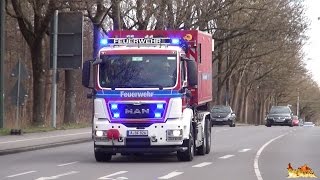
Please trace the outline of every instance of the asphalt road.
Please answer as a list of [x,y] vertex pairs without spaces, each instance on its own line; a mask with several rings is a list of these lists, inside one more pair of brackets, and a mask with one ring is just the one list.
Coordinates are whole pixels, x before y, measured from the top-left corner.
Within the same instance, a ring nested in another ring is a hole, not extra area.
[[278,180],[287,179],[287,167],[290,162],[294,168],[306,164],[314,170],[316,175],[320,176],[320,127],[309,128],[303,127],[274,127],[268,128],[264,126],[244,126],[232,128],[224,126],[222,127],[213,127],[212,139],[213,141],[211,153],[205,156],[196,156],[192,162],[179,162],[175,155],[135,156],[130,157],[117,155],[113,157],[112,161],[107,163],[97,163],[94,158],[93,153],[93,143],[91,142],[44,149],[0,156],[0,179],[13,180],[47,180],[55,179],[68,180],[72,179],[83,180],[110,179],[108,180],[151,180],[162,179],[185,180],[210,180],[215,179],[222,180],[263,180]]

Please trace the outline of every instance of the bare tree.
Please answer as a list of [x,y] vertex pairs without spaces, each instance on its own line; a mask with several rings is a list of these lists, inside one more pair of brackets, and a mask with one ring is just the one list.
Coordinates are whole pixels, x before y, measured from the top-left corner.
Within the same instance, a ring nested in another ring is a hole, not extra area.
[[[45,102],[44,98],[46,93],[45,90],[45,78],[47,73],[46,60],[44,54],[43,44],[43,40],[48,30],[49,24],[54,11],[58,8],[58,3],[54,0],[25,1],[19,0],[11,0],[11,3],[13,11],[8,6],[7,9],[8,14],[17,19],[21,32],[28,45],[30,49],[32,65],[33,79],[33,123],[37,125],[43,124],[45,120],[44,107],[45,109]],[[32,15],[28,16],[26,12],[32,11]]]

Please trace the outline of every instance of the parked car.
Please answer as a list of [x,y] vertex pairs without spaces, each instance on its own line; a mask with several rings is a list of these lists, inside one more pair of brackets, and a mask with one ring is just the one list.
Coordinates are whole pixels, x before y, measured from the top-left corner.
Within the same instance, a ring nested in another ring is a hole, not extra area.
[[314,127],[316,125],[312,122],[304,122],[303,127]]
[[212,125],[228,125],[231,127],[235,127],[236,115],[232,110],[230,106],[218,105],[217,105],[212,108],[210,113]]
[[266,126],[269,127],[273,126],[274,125],[283,125],[292,127],[293,126],[292,122],[292,118],[293,114],[289,106],[272,106],[269,113],[267,114],[266,121]]
[[292,125],[295,126],[299,126],[299,120],[298,116],[292,116]]

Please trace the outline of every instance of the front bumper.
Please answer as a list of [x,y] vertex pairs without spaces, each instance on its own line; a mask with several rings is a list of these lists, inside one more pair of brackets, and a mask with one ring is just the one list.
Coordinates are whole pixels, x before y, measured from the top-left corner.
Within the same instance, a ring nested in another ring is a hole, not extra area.
[[185,147],[179,146],[157,146],[139,147],[120,146],[107,146],[95,145],[95,151],[109,153],[113,154],[120,153],[168,153],[180,151],[181,152],[185,151],[189,148]]
[[[127,146],[131,146],[131,145],[139,147],[148,146],[181,146],[184,139],[189,139],[189,126],[184,125],[182,120],[175,120],[173,121],[168,121],[165,123],[154,123],[149,126],[145,127],[140,127],[139,124],[136,124],[136,127],[128,127],[123,124],[117,123],[96,123],[93,133],[96,131],[107,131],[112,129],[119,131],[120,137],[119,139],[114,139],[113,141],[105,136],[99,137],[94,135],[93,140],[95,141],[95,145],[104,146],[117,146],[122,147]],[[127,131],[136,131],[138,130],[147,131],[147,135],[129,135]],[[181,134],[177,136],[174,136],[169,132],[174,130],[180,130]]]
[[213,118],[211,119],[212,125],[228,125],[232,123],[232,120],[230,120],[226,118]]
[[292,126],[292,120],[286,119],[282,121],[277,121],[273,119],[267,119],[267,124],[274,125],[283,125]]

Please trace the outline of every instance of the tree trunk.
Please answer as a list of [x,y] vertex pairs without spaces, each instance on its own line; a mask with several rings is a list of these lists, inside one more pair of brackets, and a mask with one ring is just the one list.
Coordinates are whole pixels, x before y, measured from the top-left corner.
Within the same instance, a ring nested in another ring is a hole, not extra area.
[[113,0],[111,1],[112,5],[111,4],[112,8],[112,12],[113,26],[114,30],[118,30],[122,29],[121,26],[121,22],[120,7],[120,1],[118,0]]
[[75,88],[76,84],[75,85],[76,74],[75,70],[66,70],[65,73],[65,99],[64,122],[65,124],[70,123],[75,123],[76,121],[76,114],[77,110],[76,105],[76,92]]
[[237,112],[239,105],[238,107],[238,102],[240,94],[240,87],[241,81],[242,80],[238,79],[238,82],[234,84],[233,92],[234,92],[233,94],[232,101],[231,105],[234,110],[235,111]]
[[222,54],[223,52],[223,44],[221,44],[217,49],[218,53],[217,60],[218,61],[217,64],[217,77],[218,75],[217,79],[218,83],[217,84],[218,88],[217,86],[217,104],[220,105],[222,101],[221,102],[222,92],[222,88],[223,86],[222,81],[222,77],[220,76],[222,73],[222,68],[223,58],[222,60],[223,56]]
[[45,121],[45,79],[46,81],[45,75],[46,75],[44,59],[43,58],[42,37],[41,40],[38,40],[34,42],[30,48],[32,61],[33,77],[33,121],[32,121],[34,125],[39,126],[44,125]]

